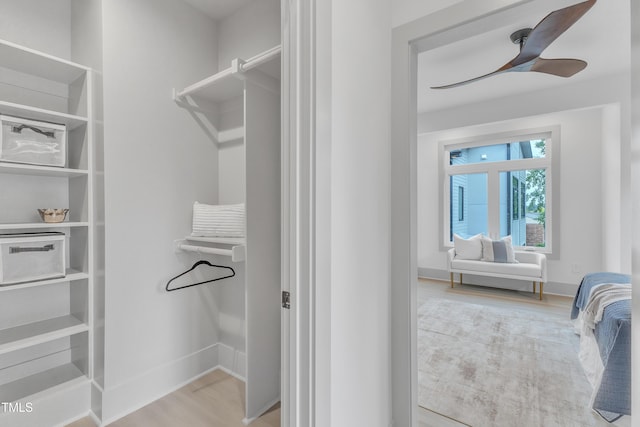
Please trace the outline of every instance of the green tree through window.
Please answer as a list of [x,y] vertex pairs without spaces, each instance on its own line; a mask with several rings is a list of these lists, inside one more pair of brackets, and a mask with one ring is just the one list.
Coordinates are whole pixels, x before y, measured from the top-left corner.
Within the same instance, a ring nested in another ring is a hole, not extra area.
[[[546,177],[546,173],[545,169],[535,169],[528,171],[526,178],[528,192],[527,190],[527,211],[537,214],[536,219],[540,224],[545,225],[545,211]],[[539,140],[535,142],[535,148],[539,150],[544,156],[546,148],[544,140]]]

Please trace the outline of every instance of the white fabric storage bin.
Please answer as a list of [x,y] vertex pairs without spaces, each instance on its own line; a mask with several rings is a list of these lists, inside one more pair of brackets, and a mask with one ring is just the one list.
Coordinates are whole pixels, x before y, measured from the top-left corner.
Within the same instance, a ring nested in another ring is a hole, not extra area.
[[0,115],[2,130],[0,134],[0,161],[39,165],[65,167],[66,162],[66,126],[4,115]]
[[61,277],[65,277],[65,234],[57,232],[47,232],[43,233],[9,234],[0,234],[0,286]]

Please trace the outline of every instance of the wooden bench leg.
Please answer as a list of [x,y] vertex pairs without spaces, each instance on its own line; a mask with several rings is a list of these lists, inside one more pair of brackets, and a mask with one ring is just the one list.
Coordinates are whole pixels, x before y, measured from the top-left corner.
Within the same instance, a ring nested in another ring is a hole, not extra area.
[[459,282],[462,287],[463,282],[462,284],[463,280],[463,276],[461,272],[460,274],[460,282]]
[[533,281],[533,292],[535,295],[536,291],[536,281]]
[[452,289],[454,286],[454,273],[452,272],[450,272],[450,283]]
[[540,282],[540,300],[544,299],[543,298],[543,287],[544,283],[542,282]]

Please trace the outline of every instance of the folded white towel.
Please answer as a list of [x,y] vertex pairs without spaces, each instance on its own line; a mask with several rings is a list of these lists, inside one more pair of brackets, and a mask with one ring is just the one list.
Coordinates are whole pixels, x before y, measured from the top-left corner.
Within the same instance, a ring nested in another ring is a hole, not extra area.
[[245,237],[245,208],[243,203],[239,204],[225,205],[211,205],[200,203],[196,201],[193,206],[193,213],[192,236],[205,237]]

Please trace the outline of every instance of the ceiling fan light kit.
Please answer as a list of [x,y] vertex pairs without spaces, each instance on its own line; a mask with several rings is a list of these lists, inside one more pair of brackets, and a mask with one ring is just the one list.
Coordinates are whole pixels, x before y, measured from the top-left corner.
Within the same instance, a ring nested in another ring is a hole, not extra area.
[[521,47],[518,55],[499,69],[484,75],[456,83],[440,86],[431,87],[431,89],[444,89],[462,86],[492,76],[508,72],[539,72],[564,77],[570,77],[582,70],[588,65],[584,60],[566,58],[552,59],[540,58],[541,54],[547,47],[576,22],[595,4],[597,0],[588,0],[550,13],[533,28],[524,28],[516,31],[510,35],[511,41]]

